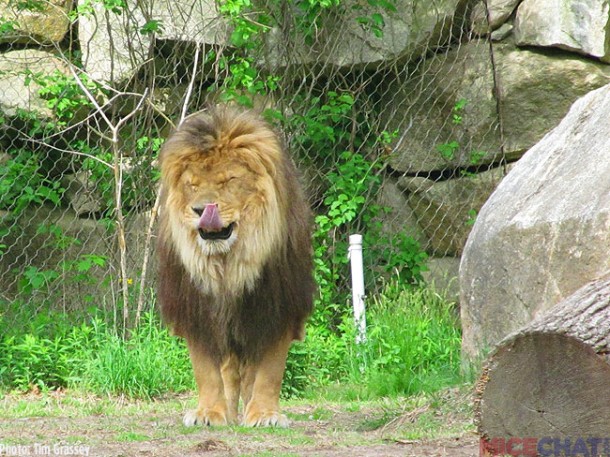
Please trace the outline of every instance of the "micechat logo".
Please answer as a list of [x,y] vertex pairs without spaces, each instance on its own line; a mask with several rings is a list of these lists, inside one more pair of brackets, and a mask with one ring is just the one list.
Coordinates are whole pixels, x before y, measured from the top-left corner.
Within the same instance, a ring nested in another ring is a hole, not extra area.
[[608,437],[573,437],[569,438],[543,437],[539,438],[533,437],[503,437],[481,438],[480,443],[480,457],[503,457],[507,456],[518,457],[610,457],[610,436]]

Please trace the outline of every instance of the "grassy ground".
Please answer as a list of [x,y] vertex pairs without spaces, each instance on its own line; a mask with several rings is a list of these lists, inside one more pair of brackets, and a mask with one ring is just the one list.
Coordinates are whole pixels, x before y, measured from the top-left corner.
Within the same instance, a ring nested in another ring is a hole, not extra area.
[[284,401],[283,408],[293,423],[289,429],[252,429],[240,427],[186,428],[180,424],[183,411],[194,406],[194,398],[185,394],[152,401],[127,400],[119,397],[101,397],[73,392],[38,394],[6,394],[0,398],[0,455],[86,455],[103,456],[316,456],[435,456],[468,457],[478,455],[478,444],[471,419],[470,387],[445,390],[434,394],[372,401],[331,402],[320,399]]
[[366,344],[355,344],[355,327],[347,316],[332,332],[323,311],[309,323],[307,341],[292,346],[284,379],[284,395],[307,399],[283,401],[284,410],[294,425],[286,430],[231,427],[213,428],[185,428],[180,423],[185,410],[195,407],[193,374],[184,342],[170,335],[155,313],[147,313],[141,325],[126,339],[119,337],[109,318],[95,318],[81,322],[63,314],[41,313],[20,328],[6,327],[4,336],[0,335],[0,455],[183,456],[422,456],[478,456],[477,440],[471,422],[470,387],[454,388],[466,379],[460,371],[460,328],[455,306],[428,288],[405,288],[390,282],[381,297],[373,299],[367,313],[368,331]]

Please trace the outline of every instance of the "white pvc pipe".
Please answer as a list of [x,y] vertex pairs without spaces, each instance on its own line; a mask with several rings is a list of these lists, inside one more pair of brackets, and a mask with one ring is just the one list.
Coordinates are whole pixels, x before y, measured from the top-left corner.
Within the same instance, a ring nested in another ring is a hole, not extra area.
[[366,338],[365,296],[362,251],[362,236],[358,234],[349,235],[349,248],[348,255],[351,265],[352,291],[352,299],[354,311],[354,318],[356,329],[356,343],[365,343]]

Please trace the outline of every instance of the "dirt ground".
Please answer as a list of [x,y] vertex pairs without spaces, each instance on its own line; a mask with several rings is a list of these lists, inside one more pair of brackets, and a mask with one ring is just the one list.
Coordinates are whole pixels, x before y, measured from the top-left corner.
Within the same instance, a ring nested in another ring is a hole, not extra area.
[[72,455],[144,457],[151,456],[255,456],[280,457],[284,456],[411,457],[478,457],[478,439],[474,432],[463,394],[451,393],[433,400],[375,402],[371,403],[322,403],[288,402],[284,409],[292,423],[290,429],[251,429],[242,427],[188,428],[181,425],[182,412],[193,404],[189,397],[179,397],[155,402],[137,402],[118,399],[103,399],[62,394],[51,396],[30,394],[26,396],[6,395],[0,398],[0,455]]

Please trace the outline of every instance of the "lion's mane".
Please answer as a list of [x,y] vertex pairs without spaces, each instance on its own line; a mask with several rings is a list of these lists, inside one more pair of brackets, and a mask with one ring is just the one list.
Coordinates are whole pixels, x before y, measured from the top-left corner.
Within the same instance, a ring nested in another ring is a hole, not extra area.
[[[302,339],[305,320],[311,312],[315,287],[312,275],[312,254],[310,235],[310,210],[301,190],[294,165],[272,129],[255,114],[225,107],[217,107],[191,116],[168,138],[160,154],[162,185],[160,220],[158,236],[159,296],[163,317],[177,335],[183,336],[191,343],[199,344],[211,356],[220,361],[232,352],[243,359],[256,360],[271,345],[291,331],[294,339]],[[229,169],[236,157],[263,176],[248,204],[248,216],[240,224],[238,239],[226,253],[209,253],[202,249],[196,238],[181,221],[180,207],[187,204],[180,178],[186,167],[213,155]]]

